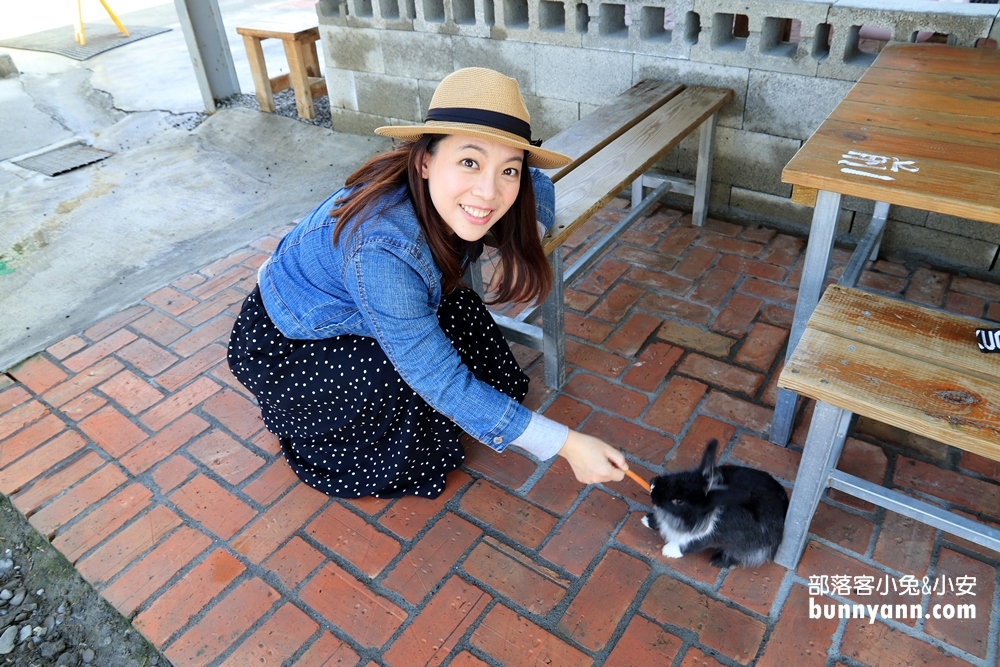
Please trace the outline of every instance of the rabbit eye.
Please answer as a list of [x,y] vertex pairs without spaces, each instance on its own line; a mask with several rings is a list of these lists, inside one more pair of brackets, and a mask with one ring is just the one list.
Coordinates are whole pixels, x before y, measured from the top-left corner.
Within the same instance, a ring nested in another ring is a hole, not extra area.
[[673,505],[678,505],[678,506],[686,504],[684,500],[679,498],[676,498],[672,500]]

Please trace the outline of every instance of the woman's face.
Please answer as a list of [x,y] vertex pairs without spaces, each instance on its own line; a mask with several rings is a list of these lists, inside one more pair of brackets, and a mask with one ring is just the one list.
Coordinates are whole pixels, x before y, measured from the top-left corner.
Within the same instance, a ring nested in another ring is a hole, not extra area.
[[495,141],[462,135],[446,135],[439,141],[433,154],[427,153],[421,166],[421,176],[428,181],[428,188],[433,205],[450,230],[465,241],[478,241],[512,206],[518,194],[524,159],[524,150],[506,146]]

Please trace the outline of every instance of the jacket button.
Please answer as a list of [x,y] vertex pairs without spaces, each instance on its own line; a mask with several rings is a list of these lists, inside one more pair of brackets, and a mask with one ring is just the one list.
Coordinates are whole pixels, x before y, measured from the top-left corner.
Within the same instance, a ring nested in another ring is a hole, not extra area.
[[498,445],[503,443],[503,438],[499,436],[493,438],[493,443]]

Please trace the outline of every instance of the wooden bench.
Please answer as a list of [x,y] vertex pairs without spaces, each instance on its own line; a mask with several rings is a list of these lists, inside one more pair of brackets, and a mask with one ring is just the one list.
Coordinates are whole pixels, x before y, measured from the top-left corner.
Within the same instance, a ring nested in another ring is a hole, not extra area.
[[829,286],[810,318],[798,345],[779,377],[778,385],[817,400],[792,494],[783,541],[775,560],[784,567],[795,568],[805,544],[809,524],[824,492],[828,486],[1000,552],[1000,531],[988,526],[836,469],[853,414],[858,414],[994,460],[1000,460],[1000,355],[979,352],[975,330],[997,325],[837,285]]
[[[315,117],[313,98],[325,95],[327,91],[325,79],[321,75],[316,45],[319,35],[318,27],[289,26],[285,24],[264,22],[235,28],[243,37],[256,94],[261,111],[272,113],[276,111],[273,94],[290,88],[294,88],[297,112],[299,118],[310,119]],[[290,73],[272,78],[268,76],[261,41],[270,38],[282,40]]]
[[[557,389],[565,382],[564,286],[586,269],[627,229],[670,190],[694,197],[692,224],[703,225],[707,210],[717,112],[734,96],[732,90],[678,84],[656,80],[644,80],[544,143],[545,147],[575,158],[568,166],[547,172],[555,183],[555,223],[542,242],[553,272],[553,287],[545,303],[524,309],[516,317],[495,316],[507,339],[544,352],[546,386]],[[564,271],[561,244],[592,216],[626,188],[632,183],[632,208],[627,216],[611,228],[599,241]],[[647,173],[650,167],[697,128],[701,128],[696,180]],[[528,323],[541,311],[542,326]],[[654,188],[647,196],[642,195],[647,188]]]

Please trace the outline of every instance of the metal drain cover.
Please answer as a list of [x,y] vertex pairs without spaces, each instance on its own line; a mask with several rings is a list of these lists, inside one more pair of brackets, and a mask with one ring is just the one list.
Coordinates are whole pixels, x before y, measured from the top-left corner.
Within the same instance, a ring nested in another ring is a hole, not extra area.
[[18,166],[52,176],[64,173],[80,167],[100,161],[112,155],[112,153],[91,147],[81,143],[76,143],[60,147],[37,155],[22,159],[11,161]]

